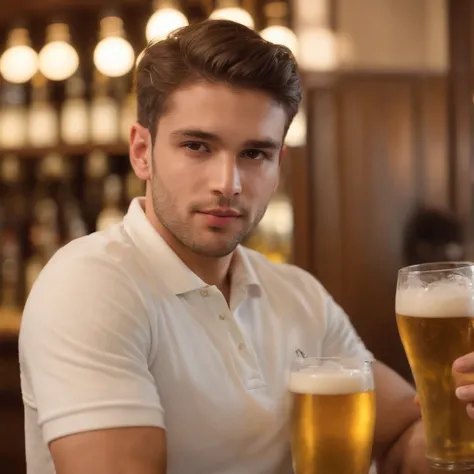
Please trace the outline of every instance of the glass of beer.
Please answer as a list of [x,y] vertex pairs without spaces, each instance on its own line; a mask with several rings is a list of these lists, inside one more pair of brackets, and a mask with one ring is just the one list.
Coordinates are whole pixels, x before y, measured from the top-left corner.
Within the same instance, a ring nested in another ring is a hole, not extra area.
[[293,365],[290,375],[289,388],[292,398],[291,427],[291,443],[294,474],[368,474],[370,468],[375,420],[375,395],[371,361],[355,359],[327,358],[308,358],[298,358]]
[[454,361],[460,357],[474,351],[474,267],[473,263],[451,262],[443,262],[417,265],[404,268],[399,271],[396,298],[396,315],[400,335],[415,381],[426,431],[427,455],[432,467],[445,470],[469,470],[474,468],[474,421],[469,418],[466,411],[466,404],[457,399],[454,392],[458,386],[474,383],[473,377],[453,372],[452,367]]

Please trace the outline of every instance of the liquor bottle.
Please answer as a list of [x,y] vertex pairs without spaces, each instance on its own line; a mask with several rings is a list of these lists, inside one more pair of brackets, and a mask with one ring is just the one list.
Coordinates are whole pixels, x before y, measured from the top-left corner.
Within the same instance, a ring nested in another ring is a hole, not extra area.
[[0,302],[2,307],[17,308],[21,306],[23,299],[23,287],[22,264],[25,246],[24,237],[26,233],[28,214],[27,216],[28,203],[24,185],[24,179],[19,158],[13,155],[4,156],[0,163],[0,194],[2,198],[0,202]]
[[11,149],[18,149],[24,147],[27,143],[27,126],[26,128],[27,119],[26,96],[24,86],[17,84],[12,84],[4,82],[0,92],[0,148]]
[[84,216],[88,232],[92,232],[96,230],[97,217],[104,206],[104,185],[105,179],[109,172],[109,164],[107,155],[101,151],[95,150],[88,155],[85,162],[85,177],[83,197],[82,199]]
[[57,145],[59,136],[59,124],[58,115],[53,105],[50,101],[47,79],[38,72],[32,79],[32,101],[28,112],[28,141],[31,146],[36,147],[49,147]]
[[63,143],[70,145],[81,145],[89,142],[89,133],[90,129],[88,104],[85,98],[85,85],[80,73],[77,73],[66,81],[65,90],[65,99],[62,105],[61,112],[61,138]]
[[58,221],[58,207],[55,201],[50,197],[43,197],[36,201],[33,206],[30,230],[30,245],[31,255],[27,262],[25,270],[25,279],[26,295],[28,295],[36,279],[43,268],[59,247],[60,243],[60,235]]
[[77,198],[77,193],[73,193],[74,185],[75,172],[73,168],[71,160],[66,160],[63,156],[64,171],[62,182],[61,180],[58,198],[59,198],[60,220],[63,230],[62,241],[63,245],[87,234],[87,230],[80,204]]
[[124,213],[121,206],[123,189],[122,182],[120,176],[113,174],[107,177],[104,184],[104,208],[98,215],[96,227],[97,231],[102,231],[119,222],[123,219]]
[[90,133],[92,142],[96,144],[116,144],[119,139],[119,120],[120,114],[118,102],[111,94],[111,83],[109,78],[108,78],[96,70],[93,88],[93,95],[91,103],[90,116],[91,125]]
[[2,231],[0,253],[1,303],[1,307],[7,309],[16,309],[21,306],[22,294],[21,250],[18,240],[18,235],[12,228],[7,228]]
[[25,272],[25,290],[27,296],[40,271],[59,248],[63,242],[62,233],[63,235],[60,211],[61,197],[65,172],[64,160],[60,154],[53,152],[42,158],[37,169],[36,183],[33,193],[31,208],[31,216],[28,233],[29,243],[29,257],[26,263]]

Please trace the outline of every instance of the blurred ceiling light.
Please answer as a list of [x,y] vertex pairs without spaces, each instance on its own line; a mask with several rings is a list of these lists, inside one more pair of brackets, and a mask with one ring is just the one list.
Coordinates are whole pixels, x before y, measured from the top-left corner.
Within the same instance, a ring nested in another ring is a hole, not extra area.
[[134,67],[135,61],[135,54],[131,45],[125,38],[122,19],[117,16],[105,16],[100,23],[100,34],[101,40],[97,45],[94,51],[94,63],[97,69],[103,74],[110,77],[119,77],[125,75]]
[[298,30],[299,48],[299,63],[302,68],[309,71],[330,71],[336,69],[339,64],[339,46],[337,36],[331,29],[323,27],[306,26]]
[[286,3],[281,1],[269,2],[265,7],[268,27],[261,31],[261,36],[266,40],[273,43],[283,45],[289,48],[296,58],[298,55],[298,39],[294,32],[287,27],[288,7]]
[[253,19],[249,12],[239,6],[237,0],[219,0],[217,4],[217,8],[210,14],[210,19],[221,19],[233,21],[239,23],[252,29],[255,27]]
[[172,0],[163,1],[157,0],[156,3],[155,11],[148,21],[146,28],[146,37],[148,42],[155,40],[161,40],[167,37],[174,30],[188,25],[189,23],[186,17],[178,8],[174,1]]
[[289,48],[292,52],[295,57],[299,56],[298,55],[298,40],[294,32],[285,26],[274,25],[266,28],[261,32],[261,36],[266,40],[273,43],[283,45]]
[[10,82],[19,84],[27,82],[34,76],[38,69],[38,55],[31,47],[30,37],[27,29],[23,28],[13,28],[9,34],[5,51],[0,58],[0,72],[5,79]]
[[294,118],[290,126],[285,139],[285,144],[290,147],[300,147],[305,146],[306,142],[307,130],[307,124],[306,115],[302,105],[301,104],[300,109]]
[[79,64],[79,57],[75,49],[70,43],[70,35],[68,25],[63,23],[53,23],[48,26],[47,31],[47,44],[41,50],[39,54],[39,68],[43,75],[51,80],[60,81],[68,79],[77,71]]

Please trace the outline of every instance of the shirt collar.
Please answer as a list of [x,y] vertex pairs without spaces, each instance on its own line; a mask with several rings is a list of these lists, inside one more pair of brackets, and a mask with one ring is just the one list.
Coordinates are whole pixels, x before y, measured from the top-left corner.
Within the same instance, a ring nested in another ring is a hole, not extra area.
[[231,266],[232,280],[232,288],[237,287],[252,287],[257,288],[261,286],[255,270],[251,264],[247,249],[239,245],[234,253]]
[[[143,254],[153,269],[174,294],[178,295],[208,287],[206,283],[188,268],[154,228],[146,216],[143,207],[144,198],[136,198],[131,201],[127,214],[124,218],[124,227],[134,243]],[[259,287],[260,283],[250,261],[246,249],[238,245],[233,257],[231,270],[232,274],[232,289],[239,287]]]

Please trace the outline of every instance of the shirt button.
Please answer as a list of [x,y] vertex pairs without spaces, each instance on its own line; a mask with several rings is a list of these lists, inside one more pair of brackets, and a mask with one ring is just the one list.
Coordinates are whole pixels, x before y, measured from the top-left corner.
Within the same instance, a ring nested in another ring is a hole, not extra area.
[[246,347],[245,343],[240,343],[238,346],[239,351],[243,351],[247,348]]
[[200,293],[201,296],[205,298],[206,296],[207,298],[209,294],[208,290],[201,290]]
[[224,314],[220,314],[219,317],[219,319],[223,321],[223,320],[227,319],[226,318]]

